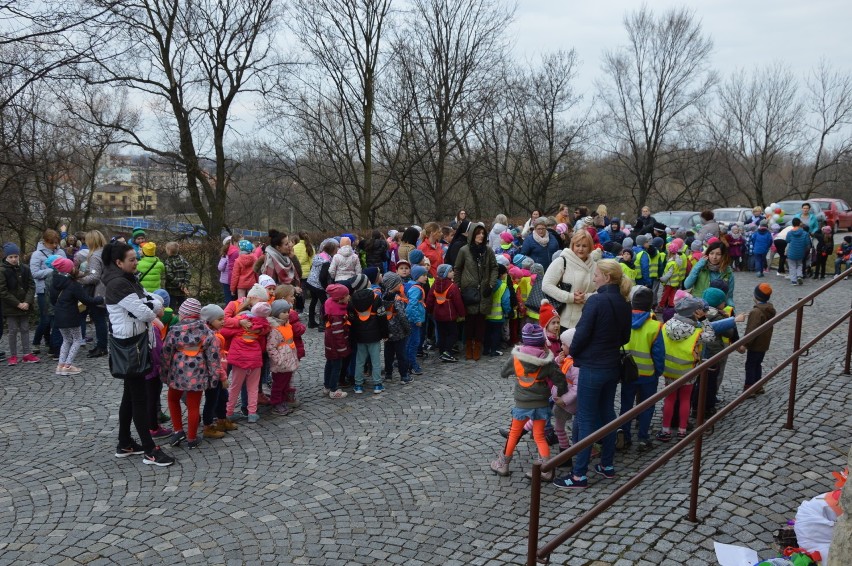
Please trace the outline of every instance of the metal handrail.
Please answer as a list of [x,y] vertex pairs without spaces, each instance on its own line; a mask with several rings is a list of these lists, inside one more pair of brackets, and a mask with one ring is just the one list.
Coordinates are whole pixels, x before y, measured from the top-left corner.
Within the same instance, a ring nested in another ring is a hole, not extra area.
[[[850,374],[850,360],[852,356],[852,307],[830,324],[804,346],[801,345],[802,320],[805,306],[812,306],[814,299],[852,274],[850,268],[757,328],[703,362],[641,403],[543,464],[539,462],[533,463],[528,538],[527,566],[532,566],[538,562],[546,562],[553,551],[646,478],[694,442],[690,500],[689,521],[697,522],[697,502],[703,434],[752,395],[757,390],[792,363],[790,389],[785,429],[792,429],[795,405],[799,358],[840,324],[849,318],[844,374]],[[649,464],[611,494],[582,515],[552,540],[539,550],[538,543],[541,485],[541,474],[554,470],[580,452],[635,418],[671,393],[694,380],[699,375],[703,376],[700,382],[695,429],[681,441]],[[705,422],[704,411],[706,398],[707,370],[724,359],[731,353],[773,327],[795,312],[796,316],[793,351],[785,360]]]

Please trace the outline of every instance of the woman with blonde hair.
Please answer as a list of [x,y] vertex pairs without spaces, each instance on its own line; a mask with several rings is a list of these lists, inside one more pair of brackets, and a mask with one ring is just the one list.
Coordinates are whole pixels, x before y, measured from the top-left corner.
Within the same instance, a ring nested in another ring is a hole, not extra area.
[[600,204],[596,210],[597,216],[600,220],[600,226],[608,226],[610,223],[610,219],[608,215],[608,211],[606,205]]
[[562,329],[574,328],[579,320],[587,299],[595,290],[593,279],[595,264],[600,257],[600,252],[593,249],[594,244],[591,236],[587,230],[577,230],[572,236],[570,242],[570,248],[563,250],[557,258],[551,262],[545,273],[542,284],[542,292],[565,305],[560,314],[560,325]]
[[[577,396],[577,413],[575,419],[575,441],[581,440],[615,419],[614,403],[616,390],[620,375],[620,348],[629,342],[631,333],[632,313],[628,298],[633,281],[623,275],[620,264],[613,260],[606,259],[597,262],[594,268],[593,282],[598,292],[589,297],[576,328],[576,332],[569,348],[575,367],[579,368]],[[591,452],[591,446],[578,454],[574,462],[572,473],[552,482],[559,488],[586,488],[588,484],[587,474]],[[594,472],[611,480],[615,477],[614,459],[616,436],[614,432],[603,438],[600,463],[594,466]]]
[[[105,297],[106,289],[101,279],[104,269],[102,254],[107,242],[105,237],[99,230],[93,230],[86,233],[85,238],[85,244],[90,249],[86,262],[86,267],[79,282],[91,296]],[[89,359],[107,355],[107,319],[108,315],[105,304],[88,307],[88,314],[92,321],[95,329],[95,347],[88,354]]]

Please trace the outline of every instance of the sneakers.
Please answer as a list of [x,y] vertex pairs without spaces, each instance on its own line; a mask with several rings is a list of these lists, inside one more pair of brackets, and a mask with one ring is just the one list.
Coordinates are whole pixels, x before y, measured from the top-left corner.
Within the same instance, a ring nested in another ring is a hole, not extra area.
[[177,447],[184,441],[188,438],[183,430],[173,432],[167,443],[173,447]]
[[410,371],[411,374],[419,376],[419,375],[423,375],[423,373],[422,368],[416,367],[417,368],[412,368]]
[[355,385],[353,388],[353,392],[356,394],[362,394],[364,390],[362,385]]
[[41,353],[40,346],[38,345],[32,345],[31,350],[32,353],[37,355]]
[[406,376],[401,378],[401,382],[403,385],[407,385],[413,382],[413,378],[409,376]]
[[614,479],[616,476],[615,470],[613,466],[603,466],[600,464],[595,464],[594,471],[598,474],[603,476],[607,479]]
[[61,374],[62,375],[66,376],[79,374],[83,371],[81,368],[70,365],[65,365]]
[[8,366],[14,366],[18,364],[18,357],[16,356],[10,356],[8,359]]
[[149,431],[153,439],[154,438],[162,438],[170,436],[173,434],[173,430],[159,426],[155,429],[152,429]]
[[347,393],[343,391],[338,389],[339,390],[329,392],[328,396],[332,399],[340,399],[344,398],[348,395]]
[[555,487],[563,489],[584,489],[588,487],[588,480],[586,476],[582,476],[575,478],[572,474],[556,479],[552,482]]
[[382,384],[378,384],[374,386],[373,393],[376,394],[381,394],[383,391],[384,393],[384,388]]
[[38,357],[31,353],[23,356],[22,361],[25,363],[37,363],[41,361]]
[[284,416],[289,414],[293,411],[284,403],[281,403],[274,406],[272,410],[272,413],[277,415]]
[[143,454],[144,450],[141,445],[133,441],[128,445],[123,447],[120,445],[117,446],[115,454],[115,457],[120,458],[124,458],[135,455]]
[[54,373],[56,374],[54,375],[63,375],[63,371],[65,367],[66,366],[59,364],[61,365],[57,365],[57,366]]
[[102,357],[107,355],[107,351],[97,348],[96,349],[90,350],[87,355],[88,358],[97,358]]
[[256,413],[252,414],[249,414],[247,418],[247,422],[250,424],[258,423],[259,419],[259,415]]
[[143,456],[143,463],[147,465],[153,465],[161,467],[169,466],[175,463],[175,458],[165,453],[160,447],[156,447],[151,452],[147,453]]
[[324,396],[329,395],[330,391],[331,392],[329,388],[323,387],[322,391],[322,395]]
[[199,447],[201,443],[201,439],[199,438],[195,438],[197,439],[188,440],[187,445],[188,449],[193,449]]
[[639,439],[637,448],[639,452],[645,452],[649,450],[653,447],[651,439]]
[[798,279],[797,277],[797,283],[799,286],[803,285],[803,278],[799,277]]
[[656,439],[662,442],[667,442],[671,441],[672,437],[672,433],[668,432],[661,431],[656,434]]
[[203,437],[210,439],[222,439],[225,435],[224,431],[219,430],[216,424],[211,424],[203,427]]
[[[504,438],[508,439],[509,433],[509,429],[502,428],[498,430],[499,434]],[[529,431],[525,430],[527,429],[522,429],[522,431],[521,435],[519,439],[524,437]]]
[[458,359],[448,352],[445,352],[440,355],[440,361],[446,363],[453,363],[458,362]]
[[247,417],[247,413],[242,412],[242,410],[235,410],[235,412],[228,418],[233,421],[244,419]]

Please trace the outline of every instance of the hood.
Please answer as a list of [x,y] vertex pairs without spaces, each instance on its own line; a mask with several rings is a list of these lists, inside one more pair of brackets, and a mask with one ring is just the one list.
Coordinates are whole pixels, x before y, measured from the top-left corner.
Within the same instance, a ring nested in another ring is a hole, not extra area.
[[178,329],[176,331],[181,334],[182,338],[179,347],[194,347],[199,345],[205,340],[207,325],[205,321],[193,319],[179,322],[171,326],[170,329]]
[[633,311],[632,316],[632,321],[631,328],[635,330],[640,328],[651,316],[651,312],[641,312]]
[[494,236],[498,236],[502,233],[507,230],[507,226],[501,223],[496,223],[492,228],[491,232]]
[[[51,250],[45,245],[44,241],[39,241],[37,245],[37,247],[36,251],[39,252],[44,251],[48,252],[48,255],[52,255],[57,252],[53,250]],[[59,248],[56,249],[59,250]]]
[[688,322],[678,315],[676,315],[665,323],[665,331],[667,336],[672,340],[677,341],[681,341],[691,336],[696,327]]
[[594,262],[591,256],[584,262],[571,250],[567,249],[562,252],[559,256],[566,258],[568,264],[572,264],[577,267],[591,272],[594,268]]
[[52,279],[52,283],[54,288],[60,291],[68,287],[71,283],[71,277],[61,275],[54,273]]
[[376,296],[372,290],[368,288],[369,289],[362,289],[357,291],[353,294],[350,302],[355,310],[358,311],[365,312],[369,310],[374,303]]
[[354,252],[351,246],[341,246],[338,251],[338,254],[344,256],[342,257],[347,257],[351,256]]
[[536,357],[522,352],[520,344],[512,349],[512,356],[516,358],[524,364],[539,367],[543,366],[553,361],[554,357],[551,351],[545,347],[546,356],[543,358]]
[[766,313],[767,317],[770,318],[774,317],[776,314],[776,310],[773,305],[766,303],[758,303],[754,307]]
[[436,278],[432,287],[435,291],[442,292],[449,288],[453,283],[452,279],[442,278]]
[[127,279],[126,274],[116,266],[112,265],[107,265],[105,268],[101,277],[101,282],[106,286],[108,286],[110,282],[115,279],[120,279],[122,278]]

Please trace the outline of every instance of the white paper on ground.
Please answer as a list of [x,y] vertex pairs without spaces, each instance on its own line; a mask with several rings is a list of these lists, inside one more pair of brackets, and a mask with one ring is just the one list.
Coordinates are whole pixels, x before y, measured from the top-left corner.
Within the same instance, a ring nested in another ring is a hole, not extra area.
[[760,561],[758,555],[755,551],[745,547],[725,544],[714,541],[714,545],[716,556],[720,566],[753,566]]

